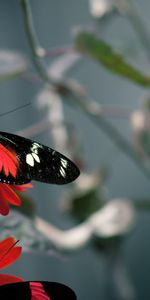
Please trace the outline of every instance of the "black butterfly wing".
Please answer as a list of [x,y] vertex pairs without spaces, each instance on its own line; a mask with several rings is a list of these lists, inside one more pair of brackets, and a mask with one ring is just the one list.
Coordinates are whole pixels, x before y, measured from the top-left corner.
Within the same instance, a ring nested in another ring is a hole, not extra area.
[[[14,182],[11,178],[11,174],[8,178],[5,178],[8,181],[5,183],[11,183],[20,184],[31,181],[31,180],[35,180],[47,183],[60,184],[65,184],[71,182],[76,179],[79,175],[79,170],[75,164],[65,156],[54,150],[35,141],[30,140],[20,136],[15,135],[10,133],[0,132],[0,142],[6,147],[12,149],[16,152],[18,161],[19,161],[19,166],[16,178],[15,177]],[[4,174],[0,174],[1,182],[4,178]]]
[[[75,300],[77,299],[75,294],[73,290],[67,286],[59,283],[53,282],[40,281],[38,282],[23,282],[8,284],[0,286],[0,299],[3,300],[30,300],[34,299],[33,295],[35,294],[36,296],[36,285],[38,289],[38,293],[40,297],[37,299],[43,300],[47,299],[52,300],[60,300],[58,299],[64,300],[68,299],[69,300]],[[43,293],[43,298],[42,296]]]
[[[39,148],[38,151],[38,156],[40,160],[40,162],[39,162],[35,160],[34,167],[30,167],[30,172],[32,179],[43,182],[47,183],[60,184],[65,184],[74,181],[79,175],[79,171],[75,164],[63,155],[56,151],[50,148],[44,146],[44,148]],[[36,157],[36,155],[32,157]]]

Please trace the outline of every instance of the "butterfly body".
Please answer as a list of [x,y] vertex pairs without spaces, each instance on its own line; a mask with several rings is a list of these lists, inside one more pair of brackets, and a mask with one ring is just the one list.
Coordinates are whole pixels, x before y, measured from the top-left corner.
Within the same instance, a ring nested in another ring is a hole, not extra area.
[[[66,157],[60,153],[50,148],[35,141],[13,134],[5,132],[0,132],[0,157],[1,165],[0,178],[0,182],[11,184],[24,184],[30,182],[31,180],[35,180],[47,183],[60,184],[65,184],[71,182],[76,179],[79,175],[79,170],[73,162]],[[8,163],[12,158],[12,172]]]

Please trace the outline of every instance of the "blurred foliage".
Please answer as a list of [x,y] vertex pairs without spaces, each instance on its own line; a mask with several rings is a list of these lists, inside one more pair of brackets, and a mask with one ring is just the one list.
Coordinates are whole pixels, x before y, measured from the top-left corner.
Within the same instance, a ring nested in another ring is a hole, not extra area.
[[138,84],[145,87],[150,87],[150,78],[145,75],[144,75],[139,71],[137,70],[128,63],[126,63],[124,58],[119,54],[114,51],[107,43],[102,40],[97,38],[94,33],[88,32],[86,32],[82,31],[84,32],[79,32],[76,37],[75,43],[76,45],[76,49],[82,53],[87,55],[94,59],[113,72],[128,79],[133,81]]
[[[150,179],[150,100],[141,108],[136,108],[133,113],[129,112],[127,116],[131,124],[133,141],[128,142],[116,127],[106,119],[111,116],[112,106],[105,108],[88,95],[87,89],[74,79],[66,76],[73,67],[85,57],[90,58],[111,72],[127,79],[145,88],[150,88],[150,77],[130,64],[124,56],[107,43],[100,32],[102,23],[104,28],[111,17],[115,18],[118,12],[122,13],[133,27],[147,54],[148,59],[150,59],[150,39],[141,19],[130,2],[125,0],[116,1],[106,0],[89,0],[89,7],[94,23],[92,27],[77,31],[74,40],[74,46],[63,47],[47,50],[41,47],[37,38],[29,0],[20,0],[24,27],[28,38],[28,42],[31,52],[30,64],[33,64],[35,73],[31,73],[27,59],[24,55],[17,52],[6,50],[0,50],[0,80],[12,79],[23,74],[25,79],[39,87],[39,82],[43,85],[40,93],[38,92],[37,100],[39,109],[46,108],[46,117],[39,123],[27,128],[24,132],[30,136],[49,130],[56,146],[68,154],[71,158],[75,157],[81,168],[81,175],[77,181],[71,185],[71,189],[65,194],[64,208],[68,210],[70,215],[76,219],[78,225],[68,230],[61,230],[49,223],[42,220],[37,224],[36,208],[31,198],[25,195],[19,194],[22,204],[21,206],[11,210],[7,218],[0,217],[1,239],[9,235],[15,235],[16,239],[20,239],[24,251],[43,251],[47,254],[51,253],[56,245],[62,250],[71,249],[72,252],[89,243],[100,253],[105,253],[109,259],[109,253],[118,253],[124,240],[124,236],[130,233],[136,221],[135,214],[136,208],[150,209],[149,201],[138,201],[132,204],[132,199],[120,198],[112,199],[107,196],[105,188],[106,183],[100,173],[87,174],[88,164],[84,160],[84,155],[81,150],[82,143],[75,132],[74,127],[69,120],[70,133],[66,125],[68,121],[64,116],[63,106],[64,100],[69,99],[68,103],[72,103],[79,107],[117,146],[123,152],[139,167],[146,176]],[[124,296],[124,284],[122,279],[122,288],[120,283],[118,289],[122,290],[122,296],[118,299],[129,300],[134,298]],[[117,107],[114,116],[124,116]],[[51,64],[45,63],[45,58],[50,57]]]
[[82,193],[72,193],[71,202],[72,200],[71,209],[71,213],[74,217],[78,219],[79,222],[85,221],[91,214],[98,210],[103,206],[104,202],[104,194],[96,189],[91,189],[86,192]]
[[71,190],[64,194],[62,206],[63,211],[67,211],[70,214],[79,222],[83,222],[87,220],[93,213],[100,210],[102,206],[106,204],[108,199],[106,195],[106,189],[104,185],[106,179],[108,175],[107,173],[107,169],[105,168],[101,168],[101,170],[97,172],[89,173],[82,173],[77,181],[77,183],[75,187]]
[[33,220],[22,214],[16,210],[12,209],[6,219],[2,216],[0,216],[1,239],[3,239],[9,236],[15,236],[16,239],[21,241],[20,242],[21,246],[23,247],[23,251],[28,252],[34,252],[38,253],[40,252],[44,252],[47,254],[52,254],[52,253],[54,249],[54,245],[50,241],[44,234],[37,230]]
[[12,207],[16,210],[23,214],[32,219],[34,219],[34,218],[36,214],[36,208],[35,204],[32,199],[28,195],[24,194],[21,193],[16,191],[16,195],[17,193],[21,201],[21,206],[18,206]]
[[123,241],[123,237],[119,236],[113,236],[115,237],[103,238],[96,238],[96,236],[93,240],[93,246],[96,251],[101,254],[106,254],[106,255],[108,254],[112,252],[110,251],[115,251],[113,250],[118,248]]
[[[96,30],[92,32],[85,30],[78,31],[75,37],[75,47],[69,50],[66,48],[62,56],[59,55],[48,68],[44,62],[44,58],[53,55],[57,54],[57,49],[48,51],[41,47],[37,38],[31,11],[29,0],[21,0],[21,6],[23,14],[23,20],[28,39],[28,41],[31,51],[31,63],[33,63],[37,72],[37,78],[28,72],[24,78],[34,83],[43,81],[46,93],[42,93],[42,98],[38,93],[38,106],[41,108],[47,106],[47,118],[46,123],[41,122],[43,128],[37,127],[40,132],[48,128],[49,121],[50,130],[57,147],[62,146],[68,150],[73,154],[77,161],[82,161],[81,154],[75,153],[75,150],[80,149],[77,138],[74,133],[70,143],[74,146],[68,147],[70,139],[67,128],[64,122],[63,109],[62,104],[64,97],[69,95],[72,99],[74,103],[78,103],[82,110],[86,112],[89,118],[95,122],[116,144],[124,152],[137,163],[144,172],[149,176],[144,164],[142,166],[141,159],[137,158],[136,153],[115,128],[104,119],[103,110],[93,99],[88,105],[88,96],[84,88],[73,79],[66,80],[65,76],[73,66],[77,64],[82,58],[77,51],[92,58],[99,63],[100,63],[110,71],[126,78],[144,87],[150,87],[150,77],[146,76],[129,64],[121,54],[116,52],[113,48],[102,39],[97,37]],[[101,210],[107,221],[107,209],[105,215],[105,204],[107,208],[107,198],[104,189],[104,181],[100,179],[100,174],[85,177],[85,181],[88,185],[83,189],[84,183],[80,175],[79,182],[68,194],[66,198],[70,203],[70,213],[80,222],[85,222],[93,218],[97,219],[95,213]],[[21,74],[27,70],[28,65],[27,60],[23,55],[16,52],[0,50],[0,60],[1,64],[0,71],[0,79],[9,79]],[[99,12],[99,21],[105,13],[109,14],[114,8],[117,8],[117,4],[114,2],[104,1],[90,1],[90,7],[93,17],[96,17],[96,8]],[[35,207],[32,200],[26,196],[20,194],[22,205],[16,209],[33,220],[36,216]],[[148,147],[149,139],[146,131],[142,131],[138,137],[138,141],[143,148],[149,152]],[[127,221],[130,214],[129,211],[133,209],[128,206],[127,213]],[[99,228],[99,223],[94,224],[98,224],[97,235],[102,234]],[[33,128],[30,127],[27,131],[29,135]],[[126,7],[118,5],[118,8],[124,9]]]

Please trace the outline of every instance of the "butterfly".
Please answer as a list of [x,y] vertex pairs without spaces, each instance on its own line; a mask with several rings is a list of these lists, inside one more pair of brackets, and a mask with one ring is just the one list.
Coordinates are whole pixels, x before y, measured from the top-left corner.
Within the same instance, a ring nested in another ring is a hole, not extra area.
[[75,294],[73,290],[67,286],[56,282],[38,281],[26,281],[24,282],[14,283],[2,285],[0,287],[0,299],[3,300],[33,300],[67,300],[65,299],[71,300],[75,300],[77,299]]
[[60,184],[65,184],[69,183],[73,181],[79,176],[80,172],[77,166],[70,160],[62,154],[53,149],[32,140],[10,133],[4,132],[0,132],[0,182],[8,184],[15,184],[19,185],[27,183],[33,180],[40,181],[45,183]]

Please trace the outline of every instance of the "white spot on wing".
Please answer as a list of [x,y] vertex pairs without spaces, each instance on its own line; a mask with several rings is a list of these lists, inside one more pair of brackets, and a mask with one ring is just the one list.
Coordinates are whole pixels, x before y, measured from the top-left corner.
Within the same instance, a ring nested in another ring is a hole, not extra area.
[[36,154],[38,154],[38,152],[37,148],[31,150]]
[[64,169],[62,168],[64,167],[60,167],[60,175],[61,173],[62,177],[66,177],[66,173]]
[[33,154],[27,154],[26,157],[26,163],[31,166],[33,167],[34,165],[34,159],[32,155]]
[[37,161],[36,162],[40,163],[40,161],[39,157],[36,153],[32,153],[33,158]]
[[42,148],[42,145],[39,144],[35,142],[34,144],[33,142],[32,148]]
[[30,147],[31,153],[27,154],[26,157],[26,163],[31,166],[33,167],[34,165],[34,160],[39,163],[40,163],[40,159],[38,155],[38,148],[42,148],[42,147],[41,145],[37,143],[33,143],[31,149]]
[[64,168],[67,168],[68,162],[66,160],[61,158],[61,163]]

